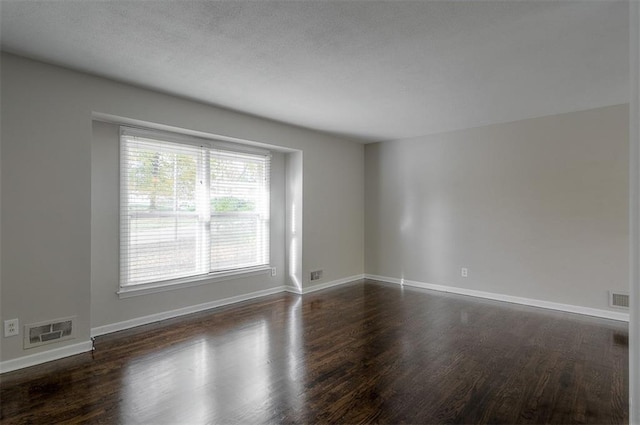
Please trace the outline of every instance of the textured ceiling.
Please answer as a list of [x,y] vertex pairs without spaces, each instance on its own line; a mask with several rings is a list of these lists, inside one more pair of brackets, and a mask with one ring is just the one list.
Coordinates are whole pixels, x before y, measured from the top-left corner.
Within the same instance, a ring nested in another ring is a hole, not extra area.
[[3,50],[279,121],[369,141],[396,139],[628,102],[628,2],[611,1],[442,1],[438,2],[382,1],[229,1],[1,1],[1,41]]

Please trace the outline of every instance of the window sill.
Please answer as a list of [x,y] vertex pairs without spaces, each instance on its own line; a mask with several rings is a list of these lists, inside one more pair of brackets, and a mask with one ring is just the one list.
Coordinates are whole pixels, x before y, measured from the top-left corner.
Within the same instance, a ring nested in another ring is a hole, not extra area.
[[117,293],[120,299],[155,293],[163,292],[197,286],[223,281],[248,277],[268,273],[272,269],[268,266],[261,266],[252,268],[224,272],[220,272],[204,275],[167,281],[124,286],[122,285]]

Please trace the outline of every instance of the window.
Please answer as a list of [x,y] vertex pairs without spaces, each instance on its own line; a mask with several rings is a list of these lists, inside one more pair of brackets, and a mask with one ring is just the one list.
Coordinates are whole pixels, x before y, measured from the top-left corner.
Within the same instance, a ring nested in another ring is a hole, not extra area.
[[270,156],[268,152],[254,151],[249,147],[126,127],[122,127],[120,141],[120,289],[161,284],[172,284],[229,273],[249,271],[269,266],[269,194]]

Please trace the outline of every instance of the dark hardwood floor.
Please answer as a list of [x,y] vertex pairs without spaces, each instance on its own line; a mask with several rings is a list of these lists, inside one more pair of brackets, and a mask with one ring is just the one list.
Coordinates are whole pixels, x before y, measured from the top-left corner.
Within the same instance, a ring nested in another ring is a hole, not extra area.
[[0,375],[1,423],[125,423],[129,424],[268,423],[627,423],[628,419],[628,331],[625,323],[472,298],[364,281],[299,297],[286,293],[96,338],[94,352]]

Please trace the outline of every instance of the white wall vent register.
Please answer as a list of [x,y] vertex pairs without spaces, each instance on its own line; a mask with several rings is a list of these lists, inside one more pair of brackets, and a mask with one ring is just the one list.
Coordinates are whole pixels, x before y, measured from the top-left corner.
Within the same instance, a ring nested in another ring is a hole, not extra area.
[[623,292],[617,291],[609,291],[609,304],[611,307],[624,308],[629,309],[629,294]]
[[54,343],[75,338],[74,331],[74,323],[75,317],[59,319],[51,321],[25,325],[24,340],[24,348],[26,349],[35,347],[46,344]]

